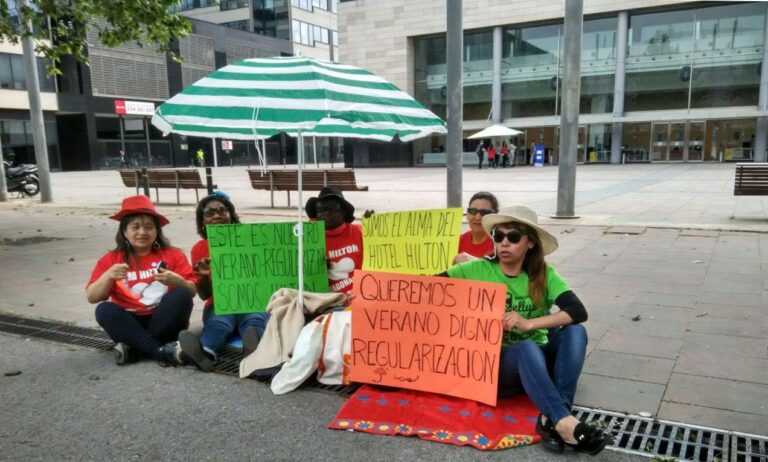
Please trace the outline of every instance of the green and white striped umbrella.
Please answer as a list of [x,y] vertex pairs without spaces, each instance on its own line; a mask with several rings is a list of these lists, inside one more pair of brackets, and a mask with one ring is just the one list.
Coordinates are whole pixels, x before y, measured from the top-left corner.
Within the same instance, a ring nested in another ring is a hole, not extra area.
[[445,123],[406,93],[384,79],[357,67],[303,57],[276,57],[243,60],[211,73],[158,107],[151,121],[161,132],[220,139],[260,139],[284,132],[292,136],[314,136],[360,138],[390,141],[397,135],[403,142],[434,134],[446,133]]

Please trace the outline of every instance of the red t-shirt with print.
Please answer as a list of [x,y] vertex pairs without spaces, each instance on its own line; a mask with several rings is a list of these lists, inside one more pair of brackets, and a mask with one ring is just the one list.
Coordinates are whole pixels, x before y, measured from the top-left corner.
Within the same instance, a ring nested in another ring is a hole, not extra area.
[[[125,279],[115,282],[112,286],[109,293],[109,300],[127,310],[139,315],[146,315],[153,314],[162,296],[175,288],[167,286],[154,279],[157,269],[161,262],[165,263],[168,269],[178,274],[186,280],[195,281],[196,277],[186,257],[182,251],[176,248],[161,248],[143,256],[137,256],[130,261],[130,266]],[[86,286],[86,288],[98,279],[113,265],[119,263],[126,263],[124,252],[120,251],[110,251],[100,258],[93,269],[91,277]]]
[[[191,262],[193,266],[201,259],[210,258],[209,248],[207,239],[202,239],[196,243],[191,250],[190,254],[191,256]],[[213,304],[213,294],[207,299],[205,301],[204,306],[207,307]]]
[[471,231],[467,231],[460,236],[458,253],[462,253],[463,252],[476,257],[481,258],[493,252],[494,247],[492,239],[488,236],[486,236],[485,240],[478,244],[474,244],[472,241],[472,235]]
[[363,246],[362,227],[357,224],[344,223],[338,227],[325,231],[326,241],[326,257],[331,263],[328,273],[329,281],[329,288],[330,292],[344,293],[351,292],[353,285],[353,273],[355,269],[361,269],[363,261]]

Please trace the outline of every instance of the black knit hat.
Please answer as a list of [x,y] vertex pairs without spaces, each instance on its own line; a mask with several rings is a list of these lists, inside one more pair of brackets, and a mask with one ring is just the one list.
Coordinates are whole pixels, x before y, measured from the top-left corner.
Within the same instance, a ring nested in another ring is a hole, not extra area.
[[320,192],[317,197],[313,197],[308,200],[305,206],[305,210],[308,217],[312,219],[317,219],[317,202],[321,200],[330,199],[335,200],[339,202],[344,212],[344,221],[351,224],[355,219],[354,215],[355,207],[345,199],[340,189],[333,186],[325,186]]

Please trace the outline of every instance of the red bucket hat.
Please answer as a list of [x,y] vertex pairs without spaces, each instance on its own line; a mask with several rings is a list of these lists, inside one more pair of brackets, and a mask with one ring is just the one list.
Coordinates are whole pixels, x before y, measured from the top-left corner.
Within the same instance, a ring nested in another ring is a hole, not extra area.
[[166,225],[170,222],[166,217],[157,212],[150,198],[143,195],[137,195],[135,196],[128,197],[123,200],[121,210],[110,218],[117,221],[121,221],[124,217],[132,215],[143,214],[154,216],[158,219],[161,227]]

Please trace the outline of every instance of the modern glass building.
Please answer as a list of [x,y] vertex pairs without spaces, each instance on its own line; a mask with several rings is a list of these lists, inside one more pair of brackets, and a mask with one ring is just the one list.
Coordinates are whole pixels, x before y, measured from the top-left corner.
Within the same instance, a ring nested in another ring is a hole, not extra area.
[[[762,74],[762,63],[766,57],[766,16],[768,2],[647,2],[652,8],[623,9],[627,1],[585,3],[581,64],[581,93],[577,161],[582,163],[619,162],[717,162],[766,160],[768,77]],[[549,162],[557,163],[562,90],[564,37],[562,2],[550,8],[543,2],[490,2],[464,1],[464,39],[463,108],[465,137],[494,122],[522,130],[522,134],[510,140],[518,149],[518,162],[529,162],[532,144],[544,144]],[[401,44],[408,63],[405,78],[398,77],[397,68],[370,66],[370,41],[359,41],[354,32],[358,15],[366,16],[367,2],[353,1],[341,5],[342,60],[362,65],[412,92],[426,106],[444,118],[446,114],[446,64],[445,9],[434,2],[425,2],[424,9],[433,8],[444,22],[422,21],[422,28],[395,25],[376,34],[395,36],[395,42]],[[414,144],[413,164],[424,163],[424,154],[441,150],[442,138]],[[403,2],[394,2],[393,9],[402,4],[407,16],[409,6]],[[474,145],[467,141],[464,151],[471,151]],[[478,17],[478,9],[486,11],[485,18]],[[521,18],[530,18],[530,22],[514,23]]]

